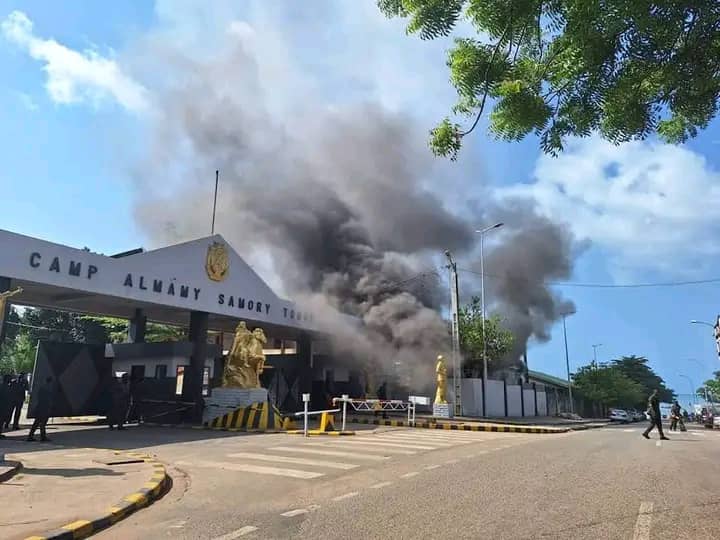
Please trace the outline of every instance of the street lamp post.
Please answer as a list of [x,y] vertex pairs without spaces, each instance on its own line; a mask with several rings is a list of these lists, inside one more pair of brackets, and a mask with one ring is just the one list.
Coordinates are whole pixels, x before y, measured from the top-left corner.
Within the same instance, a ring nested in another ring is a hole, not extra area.
[[684,378],[687,379],[691,387],[691,392],[693,407],[695,403],[695,388],[696,388],[693,383],[689,376],[682,374],[678,374],[679,376]]
[[562,315],[563,319],[563,325],[564,339],[566,362],[567,375],[568,387],[569,398],[570,404],[570,412],[574,414],[574,405],[572,393],[572,383],[570,373],[569,360],[569,356],[567,340],[566,323],[566,318],[567,314],[563,313]]
[[480,230],[474,231],[480,235],[480,248],[481,280],[481,304],[483,343],[483,367],[482,390],[482,398],[483,416],[487,416],[486,408],[487,398],[486,400],[487,388],[487,366],[486,343],[485,321],[486,317],[485,306],[484,268],[484,235],[490,231],[502,227],[504,223],[500,222]]
[[592,346],[593,350],[593,355],[594,361],[593,363],[596,370],[597,368],[597,348],[603,345],[601,344],[593,344]]

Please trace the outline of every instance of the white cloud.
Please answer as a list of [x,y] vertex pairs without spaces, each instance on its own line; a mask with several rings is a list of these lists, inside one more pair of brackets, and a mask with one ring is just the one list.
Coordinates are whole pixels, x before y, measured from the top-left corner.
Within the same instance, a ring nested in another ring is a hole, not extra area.
[[147,92],[144,87],[125,74],[115,61],[105,57],[92,50],[78,51],[69,48],[52,39],[43,39],[33,34],[33,23],[23,12],[13,11],[1,24],[2,32],[7,39],[22,48],[34,59],[45,63],[44,68],[47,75],[46,90],[53,101],[63,104],[70,104],[88,101],[94,103],[109,97],[116,101],[127,110],[137,112],[145,110],[148,106]]
[[534,183],[511,186],[497,191],[500,196],[529,196],[535,199],[541,212],[554,219],[567,222],[578,237],[589,240],[610,255],[610,268],[616,277],[632,275],[647,270],[678,276],[702,273],[712,265],[710,258],[720,254],[720,246],[715,239],[720,231],[720,172],[712,168],[701,155],[682,147],[646,142],[632,142],[617,146],[596,137],[574,142],[558,159],[542,155],[536,163]]

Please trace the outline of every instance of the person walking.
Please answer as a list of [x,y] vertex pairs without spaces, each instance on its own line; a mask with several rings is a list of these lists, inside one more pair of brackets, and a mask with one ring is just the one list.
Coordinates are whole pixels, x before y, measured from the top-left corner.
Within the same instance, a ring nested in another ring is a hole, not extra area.
[[9,406],[10,398],[9,391],[9,387],[4,384],[0,384],[0,438],[5,438],[2,432],[5,422],[5,411]]
[[678,422],[680,419],[680,407],[676,399],[671,406],[670,417],[671,420],[669,429],[672,431],[677,431]]
[[49,375],[45,380],[44,384],[38,389],[38,402],[35,411],[35,419],[30,430],[27,441],[31,442],[35,440],[34,435],[35,431],[39,428],[41,436],[41,441],[45,442],[50,440],[46,434],[46,425],[51,413],[54,394],[53,378]]
[[18,430],[21,413],[25,400],[28,387],[28,383],[24,373],[20,373],[10,387],[11,410],[13,430]]
[[125,430],[124,425],[128,411],[130,393],[129,388],[129,381],[128,376],[125,372],[120,379],[116,379],[111,390],[112,400],[112,404],[111,415],[109,419],[109,429],[113,430],[116,426],[118,430]]
[[2,396],[0,399],[1,404],[0,407],[0,430],[4,427],[6,430],[9,426],[12,406],[11,405],[12,401],[11,396],[11,389],[12,377],[8,373],[2,376],[2,384],[0,388],[0,393]]
[[658,394],[658,390],[654,389],[648,400],[648,407],[646,412],[650,418],[650,424],[642,434],[646,439],[650,439],[649,434],[653,428],[657,427],[661,440],[670,440],[663,434],[662,419],[660,411]]

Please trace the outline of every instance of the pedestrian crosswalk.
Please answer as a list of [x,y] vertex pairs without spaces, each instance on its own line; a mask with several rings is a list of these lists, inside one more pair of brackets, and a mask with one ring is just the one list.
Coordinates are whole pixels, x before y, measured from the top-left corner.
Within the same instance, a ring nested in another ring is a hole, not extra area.
[[[355,437],[332,438],[286,438],[258,449],[245,447],[240,451],[229,452],[216,461],[194,459],[186,464],[204,468],[212,468],[258,475],[278,476],[302,480],[312,480],[374,464],[378,465],[389,461],[479,443],[494,443],[493,449],[507,448],[508,444],[498,439],[512,440],[513,444],[524,441],[525,436],[513,434],[461,432],[439,432],[415,429],[395,429],[391,430],[360,432]],[[429,471],[440,465],[425,467]],[[479,450],[476,455],[484,453]]]

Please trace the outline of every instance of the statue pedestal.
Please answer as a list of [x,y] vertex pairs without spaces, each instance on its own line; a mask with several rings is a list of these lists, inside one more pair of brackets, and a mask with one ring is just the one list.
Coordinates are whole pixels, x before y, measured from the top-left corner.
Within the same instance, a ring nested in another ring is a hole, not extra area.
[[440,404],[435,403],[433,406],[433,417],[440,418],[453,418],[453,409],[452,405],[448,403]]
[[268,401],[268,393],[266,389],[262,388],[240,389],[242,388],[214,388],[211,395],[205,398],[205,407],[203,411],[203,423],[209,422],[216,418],[232,412],[239,408],[247,407],[255,403],[263,403]]

